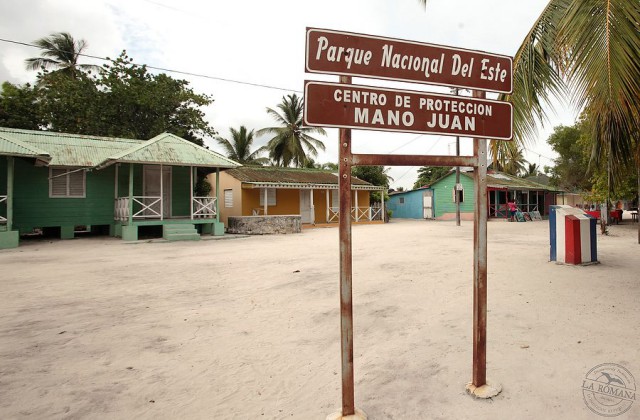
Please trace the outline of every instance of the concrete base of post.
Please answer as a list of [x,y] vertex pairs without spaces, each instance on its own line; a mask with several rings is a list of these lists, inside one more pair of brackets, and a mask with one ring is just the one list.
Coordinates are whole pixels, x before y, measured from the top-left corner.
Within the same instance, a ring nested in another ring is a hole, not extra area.
[[355,414],[351,415],[343,416],[342,414],[342,410],[333,413],[326,417],[326,420],[367,420],[367,415],[362,411],[356,408],[355,410]]
[[487,381],[487,383],[481,386],[477,387],[471,382],[467,383],[466,388],[467,393],[474,397],[474,398],[485,399],[491,398],[497,396],[502,390],[501,385],[493,382]]

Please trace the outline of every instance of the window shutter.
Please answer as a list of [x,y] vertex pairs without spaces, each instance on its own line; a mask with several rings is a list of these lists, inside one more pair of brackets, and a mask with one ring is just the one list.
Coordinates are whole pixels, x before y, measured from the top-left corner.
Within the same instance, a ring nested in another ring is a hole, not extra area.
[[67,179],[68,175],[66,175],[67,169],[50,168],[50,197],[67,197]]
[[68,184],[68,197],[85,197],[85,171],[83,170],[79,171],[77,170],[74,172],[70,172],[67,174]]
[[224,191],[224,202],[225,208],[232,208],[233,206],[233,190],[229,189],[225,190]]

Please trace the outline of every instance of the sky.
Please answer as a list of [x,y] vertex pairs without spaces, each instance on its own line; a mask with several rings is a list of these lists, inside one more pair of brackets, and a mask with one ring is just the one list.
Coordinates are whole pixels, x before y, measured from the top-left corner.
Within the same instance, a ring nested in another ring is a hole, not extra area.
[[[216,102],[205,108],[206,119],[222,137],[229,138],[229,127],[238,128],[242,125],[257,130],[275,125],[265,108],[276,108],[283,96],[292,93],[302,95],[304,80],[338,81],[338,76],[304,73],[306,27],[339,30],[451,46],[513,56],[525,35],[546,4],[547,0],[514,1],[510,0],[429,0],[426,9],[416,0],[328,0],[312,2],[296,0],[248,0],[226,1],[180,0],[5,0],[0,3],[0,39],[29,43],[56,32],[67,32],[88,42],[87,54],[102,57],[116,57],[124,49],[136,63],[190,73],[195,75],[169,73],[172,77],[187,80],[196,92],[210,94]],[[352,130],[353,153],[412,154],[455,154],[455,137]],[[577,115],[569,107],[556,103],[549,111],[550,120],[540,127],[538,137],[529,140],[525,152],[526,159],[541,166],[551,165],[555,154],[546,142],[555,125],[572,125]],[[37,49],[0,41],[0,82],[26,83],[35,81],[36,72],[25,70],[24,59],[40,55]],[[392,167],[388,174],[394,179],[390,187],[411,189],[417,177],[417,167]],[[318,162],[338,162],[338,130],[328,128],[326,137],[320,136],[327,149],[314,159]],[[376,81],[354,77],[353,83],[425,91],[443,91],[426,85]],[[471,154],[471,139],[461,138],[461,154]],[[222,151],[214,139],[204,139],[211,150]],[[256,148],[266,143],[269,138],[262,136],[255,139]],[[86,57],[83,62],[103,64]]]

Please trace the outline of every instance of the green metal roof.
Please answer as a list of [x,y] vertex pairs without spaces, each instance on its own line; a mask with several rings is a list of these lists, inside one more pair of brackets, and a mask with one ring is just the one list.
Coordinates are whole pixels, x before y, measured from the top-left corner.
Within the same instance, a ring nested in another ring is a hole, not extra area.
[[37,153],[49,157],[49,166],[95,167],[102,168],[116,162],[123,162],[157,164],[185,166],[201,166],[227,168],[237,167],[239,164],[216,153],[168,133],[164,133],[149,140],[142,140],[60,133],[44,131],[24,130],[0,127],[0,153],[5,150],[15,156],[20,148],[24,151],[28,151],[32,154]]
[[45,151],[51,157],[50,166],[94,167],[111,155],[118,151],[125,150],[142,142],[138,140],[106,137],[102,137],[29,130],[24,130],[5,128],[0,128],[0,137],[16,140],[33,148]]
[[[337,173],[330,171],[314,169],[307,169],[276,167],[245,166],[229,170],[225,172],[243,183],[252,184],[263,186],[286,187],[288,184],[297,188],[304,184],[319,186],[339,186],[339,179]],[[380,189],[385,187],[377,187],[365,181],[352,176],[352,186],[359,186],[363,189]]]
[[240,165],[236,162],[231,160],[219,154],[169,133],[163,133],[145,142],[140,143],[130,148],[110,156],[98,165],[100,168],[116,162],[131,163],[147,163],[171,165],[190,166],[216,167],[223,168],[234,168]]
[[[530,180],[513,176],[502,172],[493,171],[487,173],[487,187],[517,190],[542,190],[552,192],[558,192],[559,190],[548,185],[544,185]],[[470,178],[473,178],[473,173],[462,172],[462,174]]]
[[51,156],[43,150],[38,149],[20,141],[0,131],[0,155],[34,158],[46,164],[51,161]]

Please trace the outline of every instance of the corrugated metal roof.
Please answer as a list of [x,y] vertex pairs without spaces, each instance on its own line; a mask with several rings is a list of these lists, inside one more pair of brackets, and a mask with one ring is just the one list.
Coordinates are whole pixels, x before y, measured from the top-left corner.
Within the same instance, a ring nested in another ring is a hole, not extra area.
[[159,163],[169,165],[200,166],[227,168],[234,168],[240,165],[236,162],[231,160],[219,154],[169,133],[163,133],[145,142],[136,145],[119,153],[110,156],[98,165],[103,167],[115,162],[134,163]]
[[0,128],[0,134],[3,138],[7,138],[19,141],[24,144],[45,151],[51,156],[50,166],[94,167],[116,152],[126,150],[143,142],[138,140],[106,137],[102,137],[40,131]]
[[17,147],[11,144],[21,144],[28,148],[48,154],[51,158],[49,165],[54,166],[93,167],[104,167],[116,162],[124,162],[192,166],[202,166],[228,168],[237,167],[239,164],[216,153],[168,133],[164,133],[149,140],[142,140],[60,133],[41,131],[13,129],[0,127],[0,150],[6,149],[11,150]]
[[[517,177],[501,172],[496,171],[491,173],[487,173],[487,186],[493,188],[502,188],[526,190],[543,190],[553,192],[557,192],[559,190],[550,186],[541,184],[527,179]],[[473,178],[473,173],[461,173],[469,178]]]
[[0,155],[26,157],[32,157],[47,163],[51,160],[51,156],[45,151],[31,146],[11,137],[0,131]]
[[[338,185],[339,181],[338,175],[334,172],[322,170],[273,167],[263,167],[245,166],[225,171],[230,175],[242,182],[251,183],[294,184],[299,184]],[[371,184],[356,177],[352,177],[352,185],[370,186]]]

